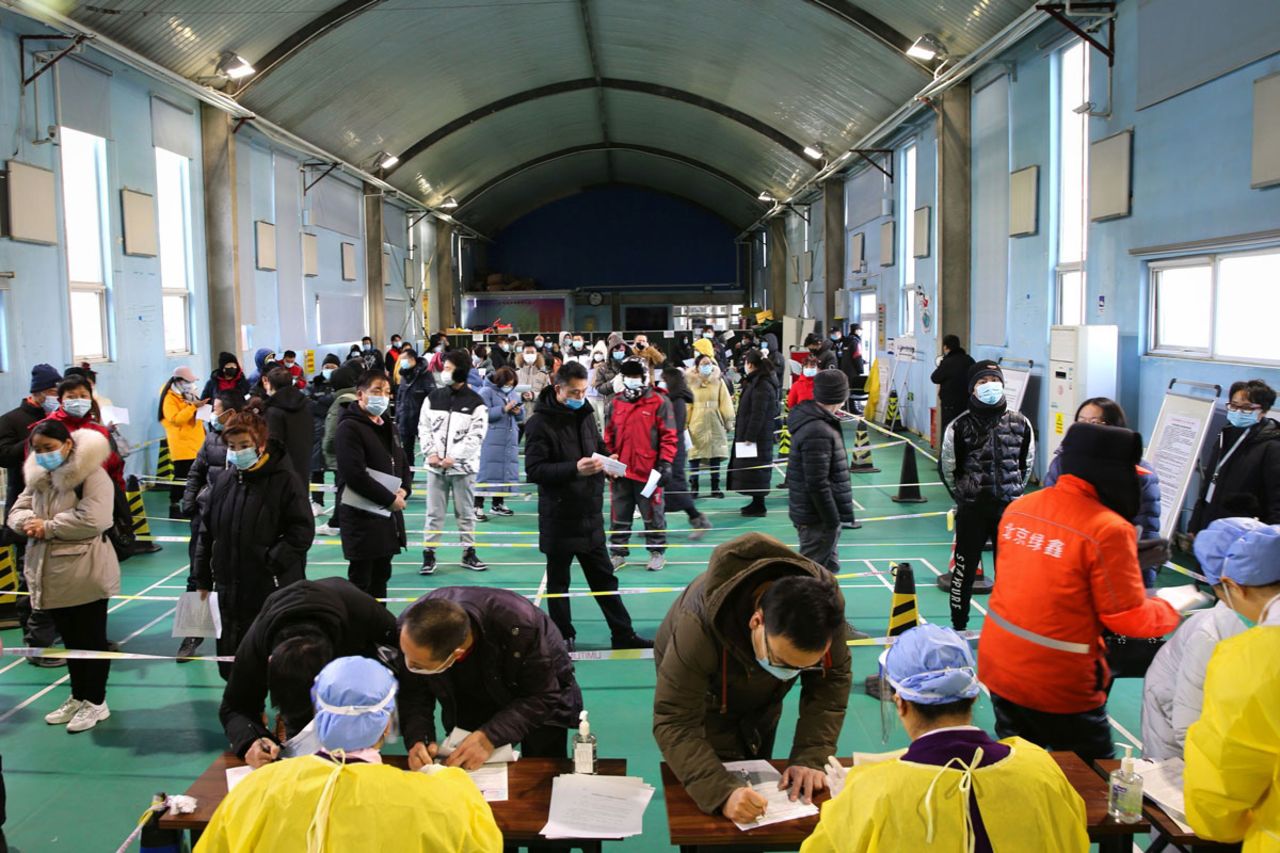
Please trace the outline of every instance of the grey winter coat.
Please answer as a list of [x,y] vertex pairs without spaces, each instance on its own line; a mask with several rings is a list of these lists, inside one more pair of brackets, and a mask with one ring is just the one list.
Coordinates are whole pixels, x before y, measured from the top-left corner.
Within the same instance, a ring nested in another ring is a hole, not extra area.
[[481,448],[478,487],[480,492],[501,494],[507,492],[514,491],[514,487],[499,484],[511,484],[519,482],[519,431],[517,426],[523,419],[523,407],[509,412],[503,410],[508,403],[521,404],[520,394],[514,391],[507,393],[493,383],[491,379],[486,379],[479,393],[487,408],[488,426]]
[[114,548],[104,535],[113,524],[114,485],[102,466],[112,452],[107,438],[94,430],[85,429],[72,432],[73,449],[61,466],[50,473],[37,463],[34,451],[28,456],[23,469],[26,484],[8,516],[9,527],[21,537],[25,523],[35,519],[44,519],[44,538],[27,540],[24,568],[33,608],[40,610],[72,607],[107,598],[120,592],[120,569]]

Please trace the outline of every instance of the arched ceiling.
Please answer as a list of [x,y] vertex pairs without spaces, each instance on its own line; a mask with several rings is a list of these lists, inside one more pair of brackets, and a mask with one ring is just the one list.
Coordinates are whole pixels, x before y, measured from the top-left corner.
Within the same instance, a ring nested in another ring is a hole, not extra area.
[[591,186],[624,182],[684,197],[743,227],[764,211],[758,192],[784,196],[822,165],[801,153],[810,144],[832,154],[847,148],[930,81],[930,69],[905,55],[905,48],[924,31],[939,35],[955,56],[971,51],[1032,5],[1033,0],[344,0],[96,0],[72,3],[68,15],[186,77],[207,79],[225,50],[244,56],[258,71],[230,91],[246,107],[303,138],[366,168],[385,150],[403,158],[386,179],[429,205],[453,196],[461,202],[456,218],[481,230],[495,230],[536,206]]

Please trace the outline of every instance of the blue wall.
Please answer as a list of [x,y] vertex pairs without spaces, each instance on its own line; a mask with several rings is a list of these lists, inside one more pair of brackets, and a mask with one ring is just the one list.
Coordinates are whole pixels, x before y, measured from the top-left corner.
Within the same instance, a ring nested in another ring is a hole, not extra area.
[[489,270],[537,279],[540,289],[567,290],[643,285],[679,286],[732,285],[736,279],[735,229],[714,214],[675,197],[632,187],[602,187],[561,199],[529,213],[501,231],[488,251]]

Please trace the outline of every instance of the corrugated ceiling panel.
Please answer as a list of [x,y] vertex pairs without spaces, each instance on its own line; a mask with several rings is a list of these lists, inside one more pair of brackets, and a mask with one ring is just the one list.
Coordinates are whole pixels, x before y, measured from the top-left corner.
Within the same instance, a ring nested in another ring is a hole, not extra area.
[[214,74],[218,58],[224,51],[231,50],[254,62],[291,33],[338,4],[332,0],[99,0],[95,2],[72,2],[65,14],[184,76],[197,77]]
[[484,231],[495,232],[529,212],[555,200],[578,192],[587,187],[602,184],[608,181],[606,153],[597,151],[583,153],[537,166],[495,187],[458,212],[459,219]]
[[302,136],[357,161],[374,157],[379,149],[400,152],[433,129],[481,105],[530,87],[592,75],[576,3],[478,4],[425,3],[421,0],[396,0],[372,8],[317,41],[246,92],[245,104]]
[[1036,0],[855,0],[858,6],[889,24],[912,40],[927,32],[938,35],[953,55],[968,54],[1029,8],[1035,5]]
[[800,0],[701,0],[669,3],[635,2],[631,0],[593,0],[592,6],[603,76],[647,80],[694,92],[732,106],[778,128],[804,144],[817,140],[833,148],[853,142],[922,87],[929,76],[900,54],[836,16]]

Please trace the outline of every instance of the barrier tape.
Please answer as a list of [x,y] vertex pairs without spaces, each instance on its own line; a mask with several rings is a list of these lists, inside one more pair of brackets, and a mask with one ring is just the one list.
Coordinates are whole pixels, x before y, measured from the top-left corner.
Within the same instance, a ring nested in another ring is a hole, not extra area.
[[881,433],[891,436],[905,444],[911,444],[915,449],[918,452],[935,463],[939,462],[938,457],[925,450],[913,440],[904,437],[863,417],[859,419],[869,427]]

